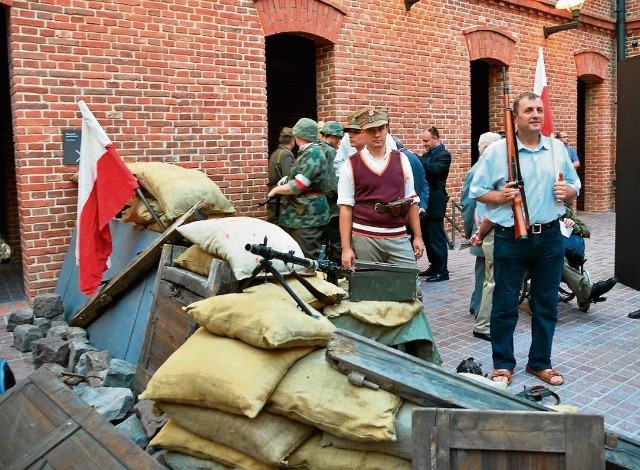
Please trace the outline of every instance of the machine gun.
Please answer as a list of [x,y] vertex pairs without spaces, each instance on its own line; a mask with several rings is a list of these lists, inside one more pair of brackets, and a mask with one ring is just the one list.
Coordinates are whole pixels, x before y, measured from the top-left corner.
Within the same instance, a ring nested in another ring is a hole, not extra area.
[[[298,296],[285,281],[283,276],[278,270],[274,268],[271,260],[276,259],[282,261],[287,264],[293,264],[315,269],[327,273],[328,279],[335,278],[336,282],[339,274],[344,274],[351,273],[351,271],[325,258],[324,253],[324,245],[321,251],[321,257],[317,260],[295,256],[293,251],[285,252],[278,251],[273,249],[267,245],[267,237],[265,237],[262,244],[246,244],[245,249],[254,254],[263,257],[252,273],[251,277],[244,281],[237,291],[242,292],[261,272],[265,271],[271,273],[275,278],[296,302],[301,309],[308,315],[314,318],[318,318]],[[319,300],[325,304],[331,305],[339,303],[343,297],[326,295],[320,292],[301,276],[294,271],[293,276],[308,290]]]

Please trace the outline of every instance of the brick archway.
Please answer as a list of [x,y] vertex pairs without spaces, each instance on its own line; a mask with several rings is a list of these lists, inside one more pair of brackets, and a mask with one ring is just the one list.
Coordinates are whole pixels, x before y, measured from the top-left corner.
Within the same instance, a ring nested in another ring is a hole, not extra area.
[[576,69],[576,73],[577,77],[590,82],[601,82],[605,80],[608,74],[609,59],[602,53],[594,49],[586,49],[574,52],[574,58]]
[[485,26],[477,26],[463,30],[467,46],[470,61],[481,59],[491,62],[498,62],[505,66],[509,66],[512,60],[516,40],[510,33],[502,28]]
[[348,14],[343,0],[311,0],[303,2],[292,0],[254,0],[265,36],[275,35],[281,33],[297,33],[322,39],[331,43],[337,42],[344,18]]

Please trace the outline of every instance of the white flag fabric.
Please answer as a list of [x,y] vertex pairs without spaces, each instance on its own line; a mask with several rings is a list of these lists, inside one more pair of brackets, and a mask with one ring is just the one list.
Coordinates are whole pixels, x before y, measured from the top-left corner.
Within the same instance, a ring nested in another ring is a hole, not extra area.
[[542,135],[547,136],[551,135],[553,131],[553,116],[550,103],[550,88],[547,82],[546,70],[544,60],[543,48],[540,46],[536,68],[533,92],[541,97],[544,107],[544,119],[543,126],[541,130]]
[[96,292],[108,267],[108,260],[112,250],[112,242],[109,223],[132,197],[138,185],[137,180],[121,159],[107,135],[94,116],[82,100],[77,103],[82,113],[82,129],[79,167],[78,200],[76,234],[76,262],[79,268],[79,290],[90,297]]

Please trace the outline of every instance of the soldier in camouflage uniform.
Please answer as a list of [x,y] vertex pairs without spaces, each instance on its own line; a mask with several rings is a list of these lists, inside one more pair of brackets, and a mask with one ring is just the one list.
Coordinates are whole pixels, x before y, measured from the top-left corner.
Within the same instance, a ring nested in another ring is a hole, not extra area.
[[[279,135],[279,143],[278,148],[269,156],[268,171],[268,190],[273,189],[282,178],[287,176],[295,161],[295,157],[292,151],[296,144],[290,127],[283,127]],[[267,221],[271,223],[278,224],[278,222],[281,202],[279,196],[267,204]]]
[[324,152],[329,164],[329,186],[326,194],[329,205],[330,215],[330,219],[327,225],[326,229],[328,245],[327,250],[327,257],[331,260],[337,263],[341,263],[341,247],[339,227],[339,208],[337,204],[337,185],[338,179],[333,164],[336,155],[336,151],[344,134],[343,128],[341,124],[335,121],[327,121],[320,131],[321,137],[320,146]]
[[329,208],[325,192],[329,185],[329,165],[327,159],[317,142],[318,126],[316,122],[307,118],[302,118],[297,122],[292,131],[296,143],[299,147],[299,153],[286,181],[278,185],[269,192],[268,197],[284,196],[279,221],[281,226],[297,241],[306,257],[317,259],[322,245],[326,243],[325,227],[330,217]]

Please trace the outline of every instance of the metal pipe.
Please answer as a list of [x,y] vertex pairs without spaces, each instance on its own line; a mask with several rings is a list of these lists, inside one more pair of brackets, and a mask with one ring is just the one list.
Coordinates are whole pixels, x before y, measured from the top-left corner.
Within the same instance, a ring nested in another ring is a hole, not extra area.
[[617,30],[617,60],[620,61],[626,59],[626,4],[625,0],[617,0],[617,20],[616,24]]

